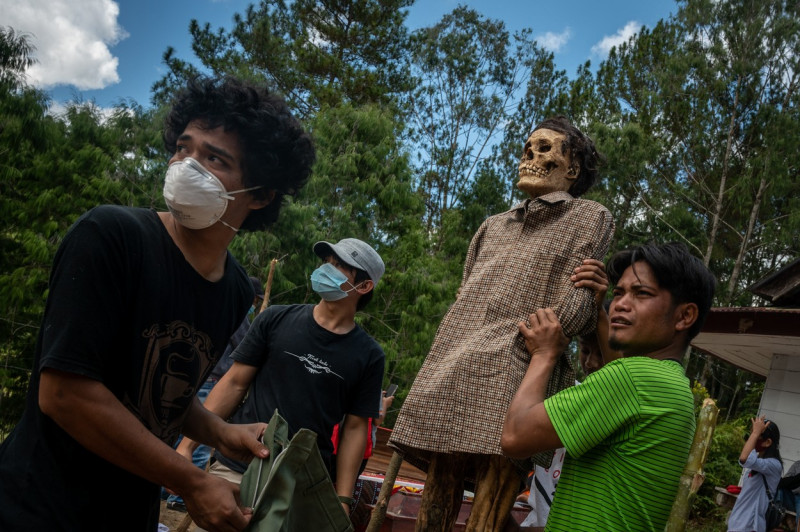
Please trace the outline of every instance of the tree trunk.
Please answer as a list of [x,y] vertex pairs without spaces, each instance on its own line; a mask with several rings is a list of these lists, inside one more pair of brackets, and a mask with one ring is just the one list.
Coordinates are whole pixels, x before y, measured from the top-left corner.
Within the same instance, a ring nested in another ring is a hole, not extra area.
[[737,114],[736,114],[739,98],[739,88],[741,84],[742,77],[741,74],[737,77],[737,82],[732,109],[726,145],[726,150],[723,162],[721,177],[716,201],[713,210],[711,228],[707,249],[704,258],[704,265],[709,265],[719,226],[725,192],[730,155],[732,151],[733,137],[735,129]]
[[724,306],[729,306],[734,298],[734,291],[739,279],[744,259],[749,247],[748,245],[752,236],[760,208],[763,196],[768,184],[765,175],[762,175],[758,190],[751,211],[746,231],[744,236],[728,283],[727,300]]
[[740,390],[741,386],[739,379],[737,374],[736,385],[734,389],[730,403],[726,413],[725,420],[726,424],[728,422],[731,416],[736,399]]

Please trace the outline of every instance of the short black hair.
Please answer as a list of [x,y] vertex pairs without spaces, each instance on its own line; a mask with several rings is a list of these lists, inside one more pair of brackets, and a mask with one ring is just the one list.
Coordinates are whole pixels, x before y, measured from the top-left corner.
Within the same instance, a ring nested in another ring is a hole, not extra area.
[[670,292],[674,304],[695,303],[698,308],[698,318],[688,331],[687,341],[693,338],[700,332],[712,303],[717,280],[700,259],[692,255],[684,244],[674,242],[660,245],[651,243],[619,252],[610,258],[606,267],[611,285],[616,285],[625,270],[636,262],[643,261],[650,266],[660,286]]
[[252,211],[241,226],[248,230],[262,230],[277,220],[284,197],[295,195],[308,179],[315,159],[315,149],[311,138],[291,112],[282,98],[263,87],[231,77],[215,78],[199,76],[190,80],[185,88],[177,93],[165,122],[163,137],[166,149],[171,153],[175,153],[178,139],[190,122],[197,120],[210,130],[219,127],[237,134],[243,153],[242,169],[244,188],[263,187],[250,192],[257,199],[266,199],[271,190],[276,192],[273,200],[264,208]]
[[597,179],[599,166],[605,162],[605,157],[598,152],[592,139],[583,133],[563,115],[558,115],[545,120],[535,127],[534,131],[541,129],[547,129],[564,134],[566,139],[562,149],[562,153],[569,151],[571,159],[579,163],[580,169],[578,177],[568,191],[573,197],[579,197],[591,188]]

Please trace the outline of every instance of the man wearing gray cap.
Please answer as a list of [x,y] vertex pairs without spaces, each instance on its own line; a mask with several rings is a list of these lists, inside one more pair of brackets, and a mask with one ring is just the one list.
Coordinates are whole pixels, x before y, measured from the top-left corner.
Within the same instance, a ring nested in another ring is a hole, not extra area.
[[[377,342],[355,323],[354,316],[371,300],[373,289],[385,271],[384,262],[373,248],[361,240],[346,237],[337,243],[317,242],[312,249],[324,263],[310,275],[312,287],[322,298],[316,305],[272,305],[255,318],[247,334],[231,355],[235,362],[212,390],[205,402],[206,408],[232,423],[248,423],[252,420],[269,421],[276,408],[290,427],[290,437],[302,427],[316,432],[319,451],[330,472],[335,471],[336,491],[345,506],[352,504],[352,496],[360,464],[366,447],[368,418],[377,417],[384,367],[384,354]],[[238,484],[247,465],[216,452],[210,472]],[[334,460],[331,438],[333,427],[345,417],[338,452]],[[190,457],[196,442],[184,438],[177,451]]]

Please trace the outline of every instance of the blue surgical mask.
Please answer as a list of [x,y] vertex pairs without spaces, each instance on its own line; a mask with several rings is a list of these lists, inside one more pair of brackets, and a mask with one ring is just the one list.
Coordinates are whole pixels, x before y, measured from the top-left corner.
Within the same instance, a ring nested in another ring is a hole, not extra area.
[[346,283],[350,284],[346,276],[334,266],[329,263],[325,263],[314,271],[310,277],[312,285],[312,289],[319,294],[321,298],[327,301],[335,301],[345,298],[350,291],[355,290],[355,286],[346,292],[340,288],[342,284]]
[[254,316],[255,312],[255,306],[251,305],[251,306],[248,311],[248,317],[252,318]]

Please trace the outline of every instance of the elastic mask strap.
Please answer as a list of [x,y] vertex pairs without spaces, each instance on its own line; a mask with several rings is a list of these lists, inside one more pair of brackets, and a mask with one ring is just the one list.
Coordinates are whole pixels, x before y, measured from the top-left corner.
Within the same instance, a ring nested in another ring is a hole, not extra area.
[[357,290],[359,286],[364,284],[365,280],[362,280],[356,284],[350,283],[348,280],[348,284],[350,284],[352,288],[350,290],[346,290],[348,293],[352,291]]
[[235,198],[231,195],[246,192],[258,189],[263,188],[263,186],[253,186],[255,187],[251,187],[238,190],[234,191],[230,191],[225,194],[221,194],[220,197],[229,200],[235,200]]
[[221,219],[219,219],[220,224],[221,223],[232,230],[237,233],[239,232],[239,229],[235,227],[234,227],[223,220]]
[[[220,197],[230,201],[236,200],[231,194],[237,194],[242,192],[246,192],[258,189],[264,186],[254,186],[256,187],[251,187],[234,191],[228,192],[225,194],[221,194]],[[221,223],[235,232],[239,233],[239,229],[232,226],[226,222],[220,219],[220,223]]]
[[[345,281],[352,286],[351,287],[349,290],[343,290],[344,292],[349,294],[351,292],[355,290],[357,290],[357,285],[353,285],[355,284],[348,282],[350,281]],[[360,282],[359,284],[361,284]]]

